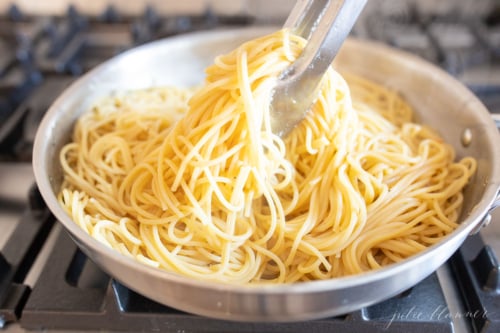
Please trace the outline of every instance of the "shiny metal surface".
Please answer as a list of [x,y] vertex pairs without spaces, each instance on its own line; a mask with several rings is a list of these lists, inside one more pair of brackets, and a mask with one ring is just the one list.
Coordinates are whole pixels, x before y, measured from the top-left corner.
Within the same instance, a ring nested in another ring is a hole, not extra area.
[[284,26],[307,40],[307,44],[301,54],[293,64],[282,73],[273,95],[271,106],[271,125],[273,132],[281,136],[286,136],[305,116],[311,106],[317,98],[319,85],[326,71],[330,66],[338,51],[350,32],[366,3],[366,0],[303,0],[297,2],[286,21]]
[[[414,56],[374,43],[357,40],[346,40],[334,64],[339,70],[353,72],[399,90],[415,108],[418,120],[434,127],[455,147],[458,156],[470,155],[478,159],[478,171],[465,192],[464,210],[460,227],[438,244],[405,261],[379,270],[344,278],[287,285],[239,286],[200,281],[149,267],[126,257],[104,246],[81,230],[58,204],[55,193],[59,190],[62,175],[57,156],[62,145],[67,142],[75,119],[97,98],[118,90],[143,88],[155,85],[170,84],[190,86],[203,80],[203,68],[212,62],[214,56],[232,49],[244,41],[273,30],[273,28],[252,28],[239,30],[203,32],[151,43],[125,53],[101,65],[78,80],[63,93],[50,108],[39,127],[34,147],[33,160],[36,181],[47,204],[84,252],[107,272],[132,289],[160,303],[192,313],[229,320],[262,321],[296,321],[342,314],[389,298],[417,283],[441,266],[456,250],[471,231],[479,225],[495,201],[500,184],[500,149],[498,132],[487,110],[465,87],[443,71]],[[471,141],[465,146],[460,142],[465,128],[471,131]]]

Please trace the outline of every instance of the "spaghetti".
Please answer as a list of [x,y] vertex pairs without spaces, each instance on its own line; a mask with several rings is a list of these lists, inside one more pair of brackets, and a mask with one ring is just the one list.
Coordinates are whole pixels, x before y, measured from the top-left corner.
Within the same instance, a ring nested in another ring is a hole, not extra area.
[[238,283],[288,283],[352,275],[400,261],[425,249],[456,228],[463,198],[462,190],[476,169],[476,160],[467,157],[457,162],[452,148],[430,129],[412,121],[412,108],[396,93],[359,77],[338,74],[332,67],[324,76],[320,96],[308,115],[284,140],[271,132],[269,112],[270,99],[279,74],[294,61],[304,46],[304,40],[283,30],[248,42],[228,54],[219,56],[206,71],[206,82],[196,90],[162,87],[124,93],[100,101],[76,123],[72,141],[61,150],[60,157],[65,177],[58,199],[76,223],[89,234],[108,246],[146,264],[199,279]]

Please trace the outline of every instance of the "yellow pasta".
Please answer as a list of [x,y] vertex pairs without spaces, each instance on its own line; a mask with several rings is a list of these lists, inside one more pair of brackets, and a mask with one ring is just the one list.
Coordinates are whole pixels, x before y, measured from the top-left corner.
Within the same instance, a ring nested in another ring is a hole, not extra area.
[[302,39],[283,30],[248,42],[229,53],[218,57],[206,71],[206,82],[198,89],[162,87],[126,92],[97,102],[93,108],[81,116],[74,129],[73,140],[62,149],[60,158],[65,177],[58,199],[76,223],[89,234],[110,247],[145,264],[199,279],[236,283],[289,283],[353,275],[401,261],[425,249],[456,228],[462,202],[462,192],[476,168],[475,160],[468,157],[456,162],[453,148],[430,129],[412,121],[412,109],[397,93],[367,80],[330,69],[323,79],[320,95],[306,118],[285,139],[274,135],[270,128],[270,99],[279,74],[296,59],[305,44]]

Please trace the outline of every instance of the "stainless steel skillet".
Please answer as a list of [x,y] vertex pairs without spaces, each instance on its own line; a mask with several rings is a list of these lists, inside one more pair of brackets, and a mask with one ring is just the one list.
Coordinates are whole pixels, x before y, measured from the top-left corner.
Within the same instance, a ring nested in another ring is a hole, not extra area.
[[33,164],[37,184],[48,206],[83,251],[104,270],[128,287],[160,303],[192,313],[228,320],[261,321],[296,321],[342,314],[386,299],[414,285],[437,269],[451,256],[469,234],[478,229],[494,207],[500,204],[498,193],[500,185],[500,148],[498,131],[488,112],[478,99],[461,84],[440,69],[414,56],[374,43],[358,40],[347,40],[335,61],[335,66],[342,70],[361,75],[399,90],[416,109],[418,119],[438,130],[456,149],[458,156],[471,155],[478,159],[478,171],[465,193],[465,203],[460,227],[436,245],[405,261],[382,269],[354,276],[323,281],[271,286],[239,286],[200,281],[149,267],[124,256],[104,246],[81,230],[58,204],[56,197],[63,176],[58,160],[59,150],[69,139],[75,121],[97,98],[125,89],[135,89],[167,84],[190,87],[203,81],[203,69],[219,54],[230,50],[247,40],[271,31],[276,28],[247,28],[235,30],[203,32],[166,39],[133,49],[97,67],[72,84],[52,105],[41,123],[35,141]]

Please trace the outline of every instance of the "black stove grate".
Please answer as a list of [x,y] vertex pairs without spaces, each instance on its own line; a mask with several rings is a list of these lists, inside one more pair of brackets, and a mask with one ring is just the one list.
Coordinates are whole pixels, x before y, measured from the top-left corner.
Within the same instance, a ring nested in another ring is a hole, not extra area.
[[463,300],[466,304],[468,310],[459,315],[467,317],[471,322],[475,332],[488,333],[500,332],[500,314],[498,310],[500,309],[500,265],[496,256],[490,246],[484,244],[479,234],[469,237],[465,242],[463,247],[452,257],[450,261],[456,278],[456,282],[462,292]]
[[36,187],[32,187],[29,194],[29,207],[25,211],[18,225],[0,253],[0,328],[4,326],[7,322],[17,321],[21,315],[22,309],[30,293],[30,288],[22,283],[23,282],[32,266],[46,239],[54,223],[54,219],[46,207]]
[[[376,8],[366,19],[364,23],[367,37],[377,40],[420,56],[444,69],[464,82],[483,102],[491,112],[500,113],[500,2],[491,2],[491,8],[483,14],[476,13],[472,10],[456,8],[443,13],[424,12],[418,5],[418,1],[402,1],[397,4],[392,1],[387,1],[388,6]],[[460,6],[461,1],[454,1],[455,6]]]

